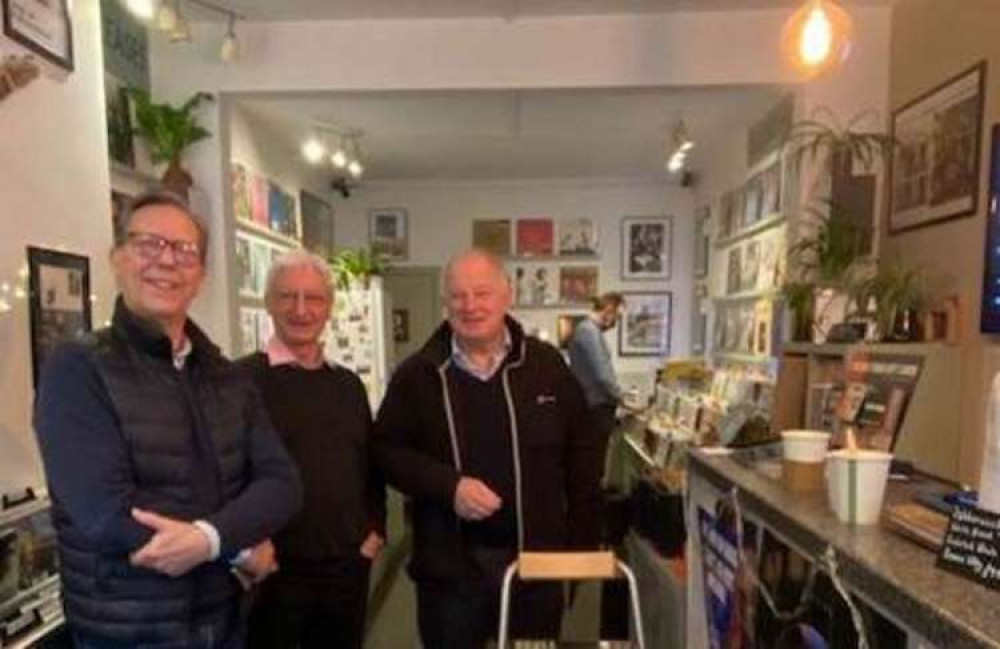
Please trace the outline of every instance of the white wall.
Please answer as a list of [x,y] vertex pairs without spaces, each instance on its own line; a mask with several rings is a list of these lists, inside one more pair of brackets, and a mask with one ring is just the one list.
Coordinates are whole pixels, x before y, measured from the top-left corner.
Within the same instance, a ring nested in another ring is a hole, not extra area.
[[[338,249],[368,245],[368,208],[401,207],[408,211],[410,239],[408,261],[400,265],[442,266],[450,255],[472,244],[472,220],[487,218],[516,218],[520,216],[545,216],[555,218],[592,218],[598,223],[600,248],[599,271],[599,291],[672,291],[674,312],[670,351],[676,356],[688,355],[690,347],[690,306],[693,245],[692,196],[687,189],[625,179],[604,179],[587,181],[569,180],[462,182],[408,182],[363,184],[348,200],[338,199],[334,202],[336,243]],[[674,215],[672,280],[654,282],[621,280],[621,220],[623,216],[656,216]],[[615,360],[619,372],[648,371],[657,364],[656,359],[626,358]],[[520,311],[554,333],[556,316],[567,309]],[[608,335],[609,346],[617,358],[617,336],[617,332]]]
[[[17,283],[19,270],[26,265],[25,245],[62,249],[91,257],[91,286],[98,299],[94,306],[94,326],[100,326],[108,317],[112,303],[112,280],[105,260],[112,240],[109,206],[109,189],[98,0],[76,0],[73,5],[76,70],[62,82],[44,77],[0,102],[0,195],[3,199],[3,218],[0,222],[0,282]],[[0,394],[4,395],[0,412],[0,491],[41,483],[41,469],[30,424],[33,397],[28,310],[26,300],[14,300],[12,312],[0,314]]]

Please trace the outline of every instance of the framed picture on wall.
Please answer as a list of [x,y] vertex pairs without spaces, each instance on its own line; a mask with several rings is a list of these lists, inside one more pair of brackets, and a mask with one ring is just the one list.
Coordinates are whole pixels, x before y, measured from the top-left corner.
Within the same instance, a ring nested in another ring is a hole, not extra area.
[[565,304],[585,304],[597,297],[598,283],[598,266],[564,266],[559,269],[559,302]]
[[564,219],[559,221],[557,225],[558,251],[559,256],[597,256],[597,235],[596,224],[592,219],[584,218],[577,219]]
[[625,304],[619,327],[619,356],[641,356],[662,357],[668,355],[670,350],[672,315],[672,294],[668,292],[624,292]]
[[622,222],[622,280],[665,280],[671,278],[672,248],[672,217],[625,217]]
[[891,135],[897,143],[890,161],[889,232],[893,234],[976,213],[978,205],[984,90],[986,71],[985,62],[981,62],[893,112]]
[[379,208],[369,210],[369,239],[373,254],[388,260],[395,261],[407,260],[408,254],[408,234],[407,211],[401,208]]
[[334,217],[332,209],[329,203],[303,189],[300,193],[300,203],[302,226],[302,243],[305,248],[325,259],[329,259],[333,255],[334,247]]
[[68,0],[0,0],[3,16],[3,35],[50,62],[70,72],[74,69],[72,25]]
[[528,218],[526,219],[518,219],[516,223],[516,255],[525,257],[538,256],[552,256],[554,251],[554,223],[551,219],[537,218]]
[[34,384],[37,385],[44,362],[60,343],[74,338],[92,329],[89,257],[29,246],[27,250],[29,277],[31,347]]
[[502,257],[510,255],[511,251],[511,221],[507,219],[491,219],[487,220],[473,220],[473,246],[485,250]]
[[694,257],[694,277],[698,279],[707,277],[709,271],[710,237],[708,229],[708,225],[711,214],[710,208],[707,204],[695,210],[694,216],[695,220],[695,233],[694,238],[695,242]]

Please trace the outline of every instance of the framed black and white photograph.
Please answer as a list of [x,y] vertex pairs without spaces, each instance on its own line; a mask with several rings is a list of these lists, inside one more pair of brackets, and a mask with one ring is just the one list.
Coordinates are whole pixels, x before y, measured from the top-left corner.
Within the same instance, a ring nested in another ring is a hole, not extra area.
[[672,217],[625,217],[622,222],[622,280],[665,280],[671,278],[672,250]]
[[402,308],[392,310],[392,319],[393,341],[396,343],[406,343],[410,342],[409,315],[409,310]]
[[0,0],[3,17],[3,35],[48,61],[70,72],[74,70],[74,62],[72,24],[68,0]]
[[34,382],[36,386],[45,361],[60,343],[71,340],[92,329],[90,290],[89,257],[29,246],[27,250],[29,277],[31,346]]
[[395,261],[407,260],[408,254],[408,233],[407,210],[399,208],[382,208],[369,210],[369,239],[373,254],[384,259]]
[[891,134],[896,143],[890,162],[889,233],[894,234],[976,213],[978,205],[984,91],[986,65],[982,62],[908,103],[893,113]]
[[663,357],[669,355],[671,339],[672,309],[672,294],[668,292],[624,292],[625,303],[619,327],[619,355],[634,357],[644,356],[651,357]]

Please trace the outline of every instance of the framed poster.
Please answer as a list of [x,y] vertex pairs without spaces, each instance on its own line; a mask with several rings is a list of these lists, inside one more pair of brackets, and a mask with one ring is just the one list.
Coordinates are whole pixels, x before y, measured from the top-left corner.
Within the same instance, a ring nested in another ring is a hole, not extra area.
[[511,255],[511,221],[506,219],[494,219],[490,220],[473,220],[473,246],[485,250],[501,257]]
[[564,304],[571,304],[578,303],[585,304],[597,297],[598,283],[598,266],[568,266],[559,268],[559,294],[560,302]]
[[578,219],[566,219],[558,221],[558,255],[563,256],[597,256],[597,232],[595,223],[592,219],[580,218]]
[[408,255],[408,234],[407,213],[405,209],[397,208],[380,208],[369,210],[369,241],[374,255],[393,261],[406,260]]
[[300,203],[302,226],[302,237],[303,247],[325,259],[330,259],[334,251],[334,216],[330,204],[307,191],[300,190]]
[[34,383],[36,387],[45,361],[60,343],[74,338],[92,329],[89,264],[89,257],[28,246],[27,250],[29,277],[31,347]]
[[409,309],[398,308],[392,310],[392,321],[393,341],[396,343],[407,343],[410,341],[409,316]]
[[624,292],[625,303],[619,327],[619,356],[648,356],[659,357],[668,356],[670,349],[672,314],[672,294],[668,292]]
[[234,162],[231,166],[231,171],[233,210],[234,216],[237,220],[246,221],[252,221],[251,202],[251,192],[250,181],[247,170],[244,166]]
[[890,161],[889,232],[893,234],[976,213],[978,205],[979,178],[986,63],[981,62],[893,112],[891,134],[897,144]]
[[268,213],[270,229],[275,232],[294,239],[298,238],[298,228],[296,214],[295,197],[283,190],[280,186],[273,182],[268,182]]
[[68,4],[68,0],[0,0],[3,16],[3,34],[48,61],[70,72],[74,70],[72,23]]
[[671,278],[672,250],[672,217],[625,217],[622,222],[622,280],[662,280]]
[[536,256],[551,256],[554,252],[554,222],[550,219],[542,219],[531,218],[516,220],[516,255],[529,257]]

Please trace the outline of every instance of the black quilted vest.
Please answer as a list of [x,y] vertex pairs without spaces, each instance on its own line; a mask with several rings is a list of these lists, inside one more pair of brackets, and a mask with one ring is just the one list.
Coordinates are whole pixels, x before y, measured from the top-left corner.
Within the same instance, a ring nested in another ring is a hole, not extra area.
[[[106,388],[127,447],[136,489],[135,506],[186,521],[207,516],[211,511],[196,494],[196,480],[216,480],[212,491],[226,501],[238,495],[246,481],[245,437],[248,425],[251,384],[189,320],[186,333],[194,348],[182,373],[174,368],[169,339],[153,332],[128,313],[119,300],[111,327],[94,333],[89,339],[93,361]],[[54,501],[53,520],[58,534],[65,609],[72,629],[131,646],[153,644],[185,647],[191,626],[234,605],[241,592],[224,558],[200,567],[177,579],[130,565],[127,556],[108,556],[89,543]],[[200,416],[215,448],[210,476],[192,460],[192,418]]]

